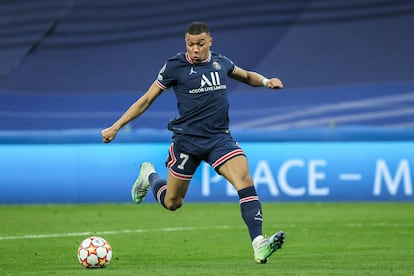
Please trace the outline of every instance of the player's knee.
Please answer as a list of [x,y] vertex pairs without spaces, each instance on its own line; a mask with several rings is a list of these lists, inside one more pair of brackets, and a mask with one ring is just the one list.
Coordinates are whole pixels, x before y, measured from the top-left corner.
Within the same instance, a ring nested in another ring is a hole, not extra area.
[[248,186],[252,186],[254,182],[253,181],[252,177],[251,176],[247,171],[246,173],[244,173],[241,177],[240,181],[243,183],[244,183],[244,185]]
[[238,179],[233,182],[231,182],[237,190],[246,188],[252,186],[254,186],[254,183],[252,178],[249,173],[248,173],[241,175]]
[[179,208],[183,205],[183,199],[179,198],[175,199],[173,199],[167,200],[165,202],[165,206],[168,210],[173,211],[177,210]]
[[166,204],[167,209],[171,211],[175,211],[183,205],[179,204]]

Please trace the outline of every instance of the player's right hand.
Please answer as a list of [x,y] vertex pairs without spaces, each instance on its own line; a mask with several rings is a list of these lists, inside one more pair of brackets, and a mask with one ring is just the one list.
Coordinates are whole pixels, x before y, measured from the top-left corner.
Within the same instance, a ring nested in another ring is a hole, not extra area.
[[112,141],[115,137],[117,133],[117,132],[114,128],[110,127],[101,131],[102,137],[102,142],[104,143],[108,143]]

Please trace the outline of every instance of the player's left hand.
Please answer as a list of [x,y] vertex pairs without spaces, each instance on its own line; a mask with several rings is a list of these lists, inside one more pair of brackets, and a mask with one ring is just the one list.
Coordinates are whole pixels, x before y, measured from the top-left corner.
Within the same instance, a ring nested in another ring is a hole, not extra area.
[[282,89],[283,87],[283,85],[280,79],[276,78],[272,78],[267,82],[266,86],[270,89]]

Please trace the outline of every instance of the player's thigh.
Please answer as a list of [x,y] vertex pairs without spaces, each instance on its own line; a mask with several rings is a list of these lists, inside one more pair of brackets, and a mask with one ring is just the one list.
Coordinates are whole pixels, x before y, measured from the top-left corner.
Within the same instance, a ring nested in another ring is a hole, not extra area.
[[[191,150],[183,150],[183,148],[179,146],[179,143],[171,143],[169,149],[167,158],[165,162],[166,167],[167,167],[170,175],[180,180],[186,180],[190,181],[192,178],[201,161],[201,160],[197,155],[191,154]],[[179,142],[183,143],[182,141]]]
[[250,175],[249,170],[247,158],[243,155],[239,155],[226,161],[219,169],[219,173],[222,175],[238,190],[248,187],[253,185],[253,181]]
[[184,199],[185,196],[187,192],[190,182],[190,180],[184,180],[176,178],[169,170],[167,182],[167,188],[166,193],[165,200],[173,200]]

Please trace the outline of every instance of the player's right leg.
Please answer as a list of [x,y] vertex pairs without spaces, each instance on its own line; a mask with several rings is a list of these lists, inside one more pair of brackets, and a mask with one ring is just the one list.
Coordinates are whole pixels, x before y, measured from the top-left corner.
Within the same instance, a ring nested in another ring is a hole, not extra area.
[[197,168],[201,161],[197,156],[194,156],[176,146],[178,142],[172,142],[169,148],[168,155],[165,163],[168,170],[168,182],[164,179],[160,178],[154,167],[151,163],[146,162],[141,165],[140,173],[131,191],[132,197],[135,202],[139,204],[145,196],[150,186],[152,188],[154,197],[161,205],[170,210],[175,210],[182,206],[186,194],[191,180]]
[[169,210],[176,210],[182,206],[191,180],[195,172],[201,161],[198,157],[189,153],[192,149],[183,150],[183,148],[178,146],[180,144],[189,144],[185,141],[185,137],[180,138],[176,137],[175,142],[171,143],[165,163],[168,170],[168,178],[166,183],[153,185],[152,178],[151,180],[151,184],[153,188],[154,196],[159,203]]
[[132,187],[131,191],[131,195],[132,199],[136,204],[140,204],[142,202],[145,197],[150,186],[149,176],[156,171],[152,163],[148,162],[145,162],[141,164],[139,174],[135,182]]
[[182,206],[190,181],[188,180],[182,180],[175,177],[172,172],[169,172],[168,183],[164,179],[160,178],[152,163],[148,162],[143,162],[140,167],[140,173],[131,190],[131,195],[134,202],[140,204],[145,197],[150,187],[152,187],[154,197],[161,205],[170,210],[175,210]]
[[169,210],[173,211],[179,208],[183,205],[184,201],[190,182],[190,180],[184,180],[176,178],[169,170],[167,185],[166,183],[164,199],[160,193],[158,200],[160,203],[161,201],[163,206]]

